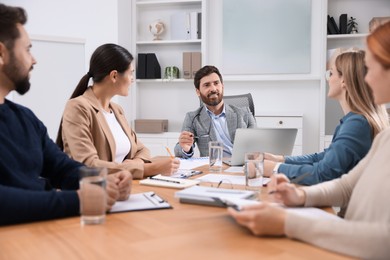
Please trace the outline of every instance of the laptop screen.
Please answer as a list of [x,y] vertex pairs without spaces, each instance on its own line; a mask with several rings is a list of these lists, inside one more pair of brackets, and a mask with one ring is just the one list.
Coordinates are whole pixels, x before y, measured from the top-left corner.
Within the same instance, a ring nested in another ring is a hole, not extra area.
[[278,155],[291,155],[294,145],[298,129],[293,128],[281,129],[254,128],[250,128],[246,129],[242,128],[236,130],[232,153],[232,157],[227,161],[223,161],[226,163],[233,166],[239,165],[243,165],[244,161],[245,153],[250,152],[265,152],[272,153]]

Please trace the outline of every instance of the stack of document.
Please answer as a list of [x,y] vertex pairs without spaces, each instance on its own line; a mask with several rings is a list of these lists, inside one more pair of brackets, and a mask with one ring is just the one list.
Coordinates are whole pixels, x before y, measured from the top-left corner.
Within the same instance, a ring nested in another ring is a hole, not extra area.
[[253,191],[242,190],[226,189],[209,187],[201,186],[194,186],[175,193],[175,197],[179,198],[179,202],[183,203],[200,204],[204,205],[217,206],[223,207],[228,206],[224,202],[225,200],[236,199],[247,199],[253,197],[256,193]]

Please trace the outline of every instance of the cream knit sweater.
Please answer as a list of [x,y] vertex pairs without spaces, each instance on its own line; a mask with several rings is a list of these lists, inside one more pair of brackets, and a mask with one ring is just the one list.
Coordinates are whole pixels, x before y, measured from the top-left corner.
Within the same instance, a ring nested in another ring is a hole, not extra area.
[[295,238],[335,252],[366,259],[390,259],[390,128],[377,135],[367,156],[352,170],[348,174],[344,174],[341,178],[313,186],[303,188],[306,193],[306,201],[305,206],[348,206],[345,219],[341,221],[314,219],[298,215],[291,212],[287,213],[285,231],[288,237]]

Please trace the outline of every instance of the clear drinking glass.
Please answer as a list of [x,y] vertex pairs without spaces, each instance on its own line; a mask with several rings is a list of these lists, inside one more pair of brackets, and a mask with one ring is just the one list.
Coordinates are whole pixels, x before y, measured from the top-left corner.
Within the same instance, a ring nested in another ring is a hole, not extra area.
[[263,183],[264,159],[264,154],[260,152],[251,152],[245,154],[245,163],[244,167],[245,179],[246,188],[249,190],[255,190],[260,191]]
[[80,168],[80,192],[81,190],[80,202],[81,224],[100,224],[105,221],[106,211],[106,203],[107,197],[106,192],[107,170],[106,168],[94,168],[84,166]]
[[223,160],[222,162],[223,154],[223,143],[218,141],[210,141],[209,144],[209,171],[212,172],[218,172],[218,173],[222,172],[222,168]]

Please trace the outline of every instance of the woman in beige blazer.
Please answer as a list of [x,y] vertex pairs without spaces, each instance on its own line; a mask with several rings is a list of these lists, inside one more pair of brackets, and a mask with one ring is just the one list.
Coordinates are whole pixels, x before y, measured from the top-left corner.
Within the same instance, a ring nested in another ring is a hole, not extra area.
[[[123,47],[113,44],[104,44],[96,49],[90,60],[90,70],[81,80],[66,105],[57,138],[57,144],[72,158],[92,167],[105,167],[112,173],[125,169],[130,171],[135,179],[154,175],[159,173],[169,175],[177,170],[179,166],[179,160],[170,158],[151,159],[149,150],[138,139],[135,133],[130,127],[120,106],[110,101],[114,95],[127,96],[130,86],[134,80],[133,75],[134,69],[132,64],[133,56]],[[92,86],[87,86],[90,78],[94,81]]]

